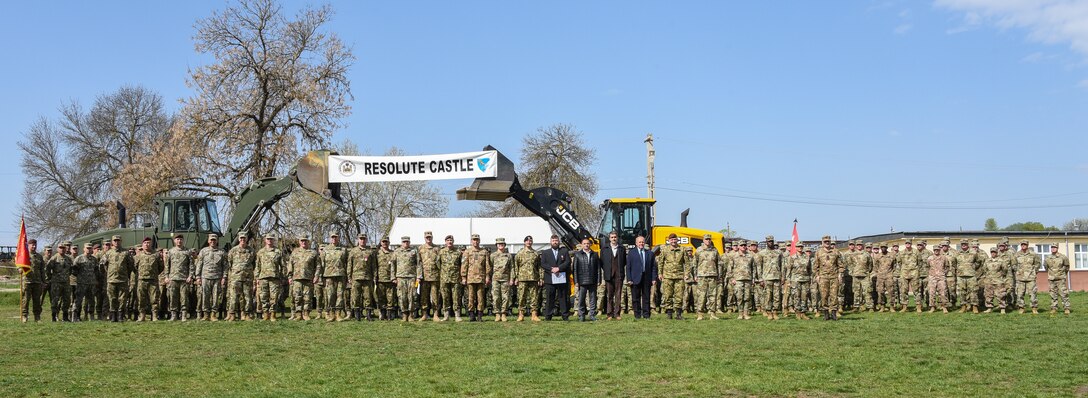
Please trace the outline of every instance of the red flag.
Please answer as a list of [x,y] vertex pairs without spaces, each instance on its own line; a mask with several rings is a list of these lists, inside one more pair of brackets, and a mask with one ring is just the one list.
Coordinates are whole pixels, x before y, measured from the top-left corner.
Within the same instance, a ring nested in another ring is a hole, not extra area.
[[795,218],[791,239],[790,254],[793,255],[797,254],[798,248],[799,237],[797,231],[797,221]]
[[32,270],[30,263],[30,255],[28,248],[25,224],[25,220],[21,218],[21,226],[16,249],[15,264],[21,271],[24,276],[26,274]]

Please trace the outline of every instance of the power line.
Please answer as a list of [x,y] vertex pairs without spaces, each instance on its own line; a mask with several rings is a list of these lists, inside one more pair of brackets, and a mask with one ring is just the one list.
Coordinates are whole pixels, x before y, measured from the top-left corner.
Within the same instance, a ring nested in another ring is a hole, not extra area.
[[[721,189],[729,191],[769,196],[778,196],[788,198],[793,198],[846,203],[858,203],[882,205],[909,205],[920,204],[918,202],[878,201],[848,200],[842,199],[802,196],[757,192],[741,190],[725,187],[681,181],[684,184],[709,188]],[[983,203],[1008,202],[1015,201],[1045,199],[1081,195],[1088,194],[1088,191],[1075,192],[1051,195],[1019,198],[961,201],[950,201],[926,202],[930,205],[939,204],[960,204]]]
[[658,189],[676,192],[742,199],[773,202],[845,207],[868,208],[899,209],[936,210],[998,210],[1021,209],[1061,208],[1080,207],[1088,207],[1088,203],[1049,205],[1021,206],[985,206],[979,207],[957,206],[897,205],[885,205],[856,203],[852,204],[821,201],[778,199],[758,197],[742,195],[736,195],[663,187],[658,187]]

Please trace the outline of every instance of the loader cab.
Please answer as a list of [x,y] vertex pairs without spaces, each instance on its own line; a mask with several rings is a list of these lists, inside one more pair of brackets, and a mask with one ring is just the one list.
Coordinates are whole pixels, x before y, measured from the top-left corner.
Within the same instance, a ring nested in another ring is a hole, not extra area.
[[657,200],[644,198],[618,198],[605,200],[601,205],[603,216],[601,225],[598,231],[597,236],[602,245],[607,245],[609,232],[617,230],[619,237],[619,242],[625,245],[633,246],[638,235],[645,236],[648,246],[653,240],[651,235],[654,226],[651,214],[651,209]]
[[197,248],[203,246],[206,241],[207,235],[211,233],[222,235],[216,202],[208,198],[180,197],[166,197],[156,199],[157,206],[160,210],[159,216],[159,226],[156,238],[158,246],[168,248],[173,246],[172,235],[176,233],[185,233],[185,245],[190,248]]

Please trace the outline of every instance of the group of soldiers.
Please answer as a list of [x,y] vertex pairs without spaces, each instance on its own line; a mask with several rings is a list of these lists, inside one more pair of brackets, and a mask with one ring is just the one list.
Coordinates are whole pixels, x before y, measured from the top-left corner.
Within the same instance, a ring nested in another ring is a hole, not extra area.
[[[470,246],[456,247],[453,236],[446,236],[443,245],[434,244],[432,232],[425,232],[423,245],[412,246],[410,236],[401,237],[401,245],[391,249],[388,236],[372,247],[366,234],[359,235],[355,247],[342,247],[337,233],[330,234],[328,243],[315,248],[308,236],[297,237],[297,245],[281,245],[274,234],[266,234],[258,250],[244,231],[230,250],[220,248],[215,234],[199,250],[186,247],[182,233],[173,237],[174,247],[155,249],[151,238],[144,239],[139,247],[123,248],[120,235],[108,242],[84,245],[81,254],[67,241],[39,255],[36,240],[28,240],[32,268],[23,277],[21,305],[22,322],[41,320],[42,303],[48,293],[53,321],[109,320],[113,322],[171,320],[311,320],[313,316],[328,321],[369,320],[427,320],[482,321],[485,314],[500,322],[516,314],[518,320],[540,321],[544,272],[531,236],[525,237],[523,247],[512,255],[503,238],[496,239],[494,252],[481,246],[479,235],[472,235]],[[925,240],[875,245],[850,240],[844,252],[826,235],[819,248],[795,247],[767,236],[763,246],[754,241],[727,242],[721,254],[708,234],[697,249],[679,245],[676,235],[654,250],[660,272],[651,292],[653,310],[679,320],[685,311],[697,313],[697,320],[716,319],[724,313],[736,313],[738,319],[749,319],[756,310],[772,321],[791,313],[801,320],[817,313],[828,321],[847,311],[907,311],[913,306],[916,312],[956,309],[978,313],[1012,308],[1037,314],[1036,271],[1043,265],[1049,276],[1053,313],[1060,304],[1070,313],[1066,280],[1070,261],[1053,246],[1045,262],[1021,240],[1019,251],[1010,252],[1007,238],[987,254],[978,248],[978,240],[962,240],[957,251],[946,238],[932,251]],[[629,282],[622,291],[623,313],[632,310]],[[598,302],[605,302],[605,289],[598,289]],[[557,248],[559,238],[553,235],[551,244]]]

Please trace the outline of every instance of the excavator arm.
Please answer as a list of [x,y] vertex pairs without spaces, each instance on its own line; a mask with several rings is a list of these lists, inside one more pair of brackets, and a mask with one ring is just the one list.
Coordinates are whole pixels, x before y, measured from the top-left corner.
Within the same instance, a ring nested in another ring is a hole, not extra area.
[[582,239],[588,238],[595,244],[599,243],[572,209],[570,195],[562,191],[549,187],[543,187],[530,190],[523,189],[519,181],[512,162],[504,155],[489,145],[484,150],[497,152],[498,162],[497,176],[492,178],[476,178],[470,186],[457,190],[457,200],[473,200],[504,201],[508,198],[512,198],[536,215],[546,220],[567,247],[574,250]]

